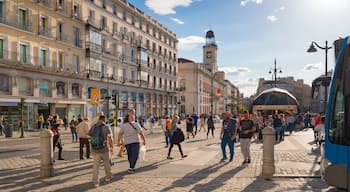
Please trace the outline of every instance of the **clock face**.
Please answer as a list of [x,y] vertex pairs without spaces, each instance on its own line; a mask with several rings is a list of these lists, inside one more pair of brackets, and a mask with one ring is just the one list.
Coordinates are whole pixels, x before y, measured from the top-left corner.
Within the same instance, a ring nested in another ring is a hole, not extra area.
[[208,58],[212,58],[212,52],[208,51],[206,54],[207,59]]

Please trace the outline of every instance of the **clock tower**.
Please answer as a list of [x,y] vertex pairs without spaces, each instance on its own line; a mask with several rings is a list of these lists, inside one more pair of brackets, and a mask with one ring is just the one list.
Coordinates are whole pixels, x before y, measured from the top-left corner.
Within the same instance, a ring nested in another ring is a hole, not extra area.
[[206,34],[206,43],[203,47],[203,62],[205,67],[213,73],[214,73],[218,70],[217,61],[217,46],[215,40],[214,32],[212,30],[208,30]]

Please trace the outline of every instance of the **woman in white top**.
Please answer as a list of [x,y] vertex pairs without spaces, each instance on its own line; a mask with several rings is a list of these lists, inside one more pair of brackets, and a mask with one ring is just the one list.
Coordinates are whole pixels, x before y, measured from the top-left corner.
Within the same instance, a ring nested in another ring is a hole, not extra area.
[[314,129],[314,130],[316,134],[316,138],[315,143],[321,145],[321,143],[324,141],[325,127],[324,121],[325,123],[325,117],[321,117],[321,122],[317,125],[316,126]]
[[141,137],[143,146],[146,143],[144,134],[139,123],[135,122],[135,118],[134,113],[136,112],[132,109],[130,109],[129,112],[124,121],[124,124],[121,125],[121,127],[118,138],[118,146],[122,145],[122,138],[124,138],[124,141],[125,147],[127,151],[128,159],[130,167],[128,171],[128,173],[134,173],[135,171],[135,166],[138,159],[140,149],[140,145],[139,136]]

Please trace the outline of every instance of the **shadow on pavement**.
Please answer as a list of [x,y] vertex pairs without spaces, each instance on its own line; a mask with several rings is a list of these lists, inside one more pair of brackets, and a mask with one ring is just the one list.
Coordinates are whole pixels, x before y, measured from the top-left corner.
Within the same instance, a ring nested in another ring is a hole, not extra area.
[[[191,172],[187,174],[183,177],[173,182],[170,186],[160,190],[165,192],[170,191],[175,188],[180,187],[178,188],[189,186],[198,182],[208,177],[211,173],[215,173],[216,172],[222,167],[226,165],[226,163],[221,163],[223,164],[215,164],[202,169]],[[206,191],[212,191],[210,190],[203,190]]]

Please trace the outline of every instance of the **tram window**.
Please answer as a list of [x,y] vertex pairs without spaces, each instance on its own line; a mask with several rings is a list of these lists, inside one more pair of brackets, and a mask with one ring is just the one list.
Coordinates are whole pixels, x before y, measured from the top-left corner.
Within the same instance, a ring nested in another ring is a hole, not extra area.
[[344,118],[345,104],[345,102],[343,92],[343,85],[344,84],[340,83],[336,92],[335,98],[335,102],[331,111],[332,113],[330,125],[329,130],[329,140],[333,143],[343,145],[350,145],[348,138],[348,131],[346,130]]

